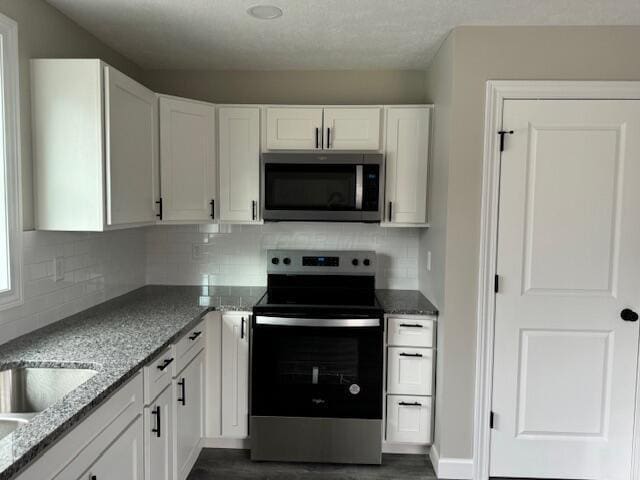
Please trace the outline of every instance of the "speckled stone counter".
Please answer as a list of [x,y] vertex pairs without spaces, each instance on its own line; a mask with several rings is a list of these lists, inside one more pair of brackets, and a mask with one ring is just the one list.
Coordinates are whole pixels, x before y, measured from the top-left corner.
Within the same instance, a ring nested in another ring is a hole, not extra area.
[[[92,410],[165,348],[188,330],[211,308],[209,303],[215,303],[216,296],[211,297],[206,287],[149,287],[142,288],[40,329],[0,346],[0,369],[19,367],[70,367],[94,369],[99,373],[11,434],[0,440],[0,480],[9,479],[22,470],[40,453],[89,414]],[[229,301],[229,308],[242,305],[239,294],[235,302]]]
[[427,315],[437,315],[439,310],[420,292],[416,290],[400,290],[378,289],[376,295],[386,314]]

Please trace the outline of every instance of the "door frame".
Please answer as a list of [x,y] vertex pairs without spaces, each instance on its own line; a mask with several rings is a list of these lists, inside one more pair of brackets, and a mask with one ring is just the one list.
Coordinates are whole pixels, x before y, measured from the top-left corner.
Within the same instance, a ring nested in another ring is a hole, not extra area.
[[[488,480],[490,463],[490,435],[489,420],[493,387],[493,364],[495,317],[495,301],[494,282],[497,260],[498,212],[500,177],[500,142],[497,132],[502,129],[503,107],[506,100],[534,100],[538,99],[613,100],[617,99],[640,100],[640,81],[511,81],[489,80],[486,87],[483,168],[477,309],[476,360],[476,375],[474,405],[473,480]],[[640,480],[640,414],[640,390],[640,368],[636,384],[636,413],[634,421],[634,429],[632,463],[632,480]]]

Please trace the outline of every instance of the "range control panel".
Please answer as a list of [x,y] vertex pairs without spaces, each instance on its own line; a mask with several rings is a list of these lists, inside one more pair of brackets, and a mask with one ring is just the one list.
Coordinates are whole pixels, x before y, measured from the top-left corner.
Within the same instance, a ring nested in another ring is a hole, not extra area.
[[375,275],[376,263],[376,253],[372,251],[320,251],[298,250],[267,250],[268,274],[297,274],[362,275]]

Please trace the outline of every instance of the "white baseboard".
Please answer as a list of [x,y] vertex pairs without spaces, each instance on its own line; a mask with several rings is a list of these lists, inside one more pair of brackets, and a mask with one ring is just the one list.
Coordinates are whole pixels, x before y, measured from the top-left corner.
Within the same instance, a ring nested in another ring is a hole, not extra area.
[[431,448],[429,453],[430,459],[437,477],[439,479],[472,480],[473,476],[473,463],[472,459],[454,458],[441,458],[437,449],[434,444]]
[[382,453],[401,454],[427,454],[429,450],[429,446],[425,445],[407,444],[395,443],[391,443],[383,442],[382,447]]
[[202,439],[202,447],[207,448],[215,448],[238,449],[250,449],[250,438],[234,438],[212,437],[206,437]]

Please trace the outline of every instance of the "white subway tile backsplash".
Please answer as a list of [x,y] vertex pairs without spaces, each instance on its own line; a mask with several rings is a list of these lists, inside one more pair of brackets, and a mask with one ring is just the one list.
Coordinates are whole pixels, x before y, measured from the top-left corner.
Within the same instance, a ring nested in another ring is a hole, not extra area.
[[[78,312],[144,285],[146,276],[145,233],[141,228],[100,233],[46,232],[27,231],[23,233],[23,264],[24,302],[21,306],[0,312],[0,343]],[[54,257],[63,257],[64,269],[64,278],[56,282],[54,276]]]
[[271,223],[260,226],[231,226],[231,233],[201,233],[197,226],[159,226],[146,228],[147,284],[200,284],[246,286],[266,284],[267,249],[375,250],[378,254],[378,269],[376,279],[378,288],[416,289],[418,284],[417,273],[419,236],[417,229],[382,228],[376,225],[307,223]]

